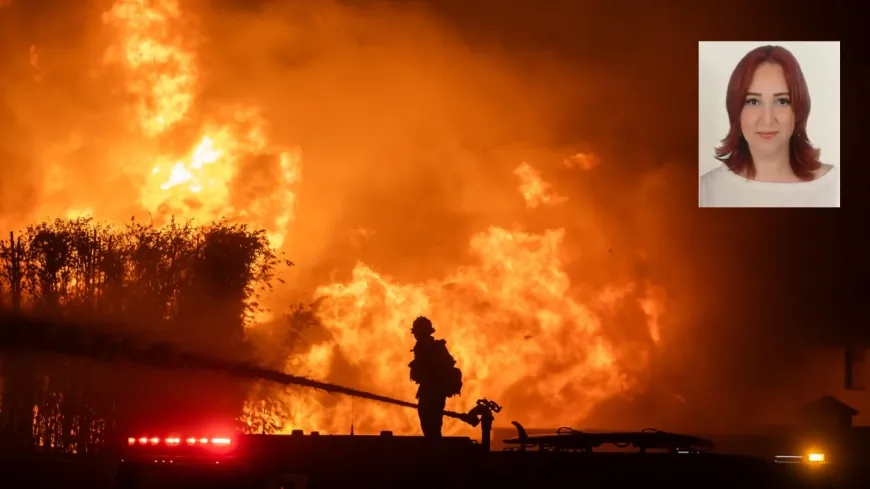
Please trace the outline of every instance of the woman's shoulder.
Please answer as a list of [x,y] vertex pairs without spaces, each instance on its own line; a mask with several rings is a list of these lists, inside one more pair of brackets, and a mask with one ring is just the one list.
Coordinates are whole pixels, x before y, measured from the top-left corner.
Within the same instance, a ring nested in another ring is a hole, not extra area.
[[701,177],[701,182],[706,185],[713,184],[722,180],[729,177],[730,170],[723,164],[705,173]]
[[813,180],[817,180],[827,175],[828,174],[836,171],[836,166],[829,164],[821,163],[819,169],[814,171],[813,174],[814,175]]

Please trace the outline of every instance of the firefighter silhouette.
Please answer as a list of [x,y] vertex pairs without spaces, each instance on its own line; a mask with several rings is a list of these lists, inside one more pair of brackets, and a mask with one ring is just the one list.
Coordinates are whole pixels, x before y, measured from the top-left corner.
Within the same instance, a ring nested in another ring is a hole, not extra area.
[[456,362],[449,352],[443,339],[437,340],[432,336],[435,331],[430,320],[422,316],[415,319],[411,331],[417,342],[413,348],[414,358],[409,364],[411,380],[419,385],[416,397],[418,401],[418,412],[424,437],[437,438],[441,436],[442,418],[447,398],[460,394],[462,385],[461,371],[455,366]]

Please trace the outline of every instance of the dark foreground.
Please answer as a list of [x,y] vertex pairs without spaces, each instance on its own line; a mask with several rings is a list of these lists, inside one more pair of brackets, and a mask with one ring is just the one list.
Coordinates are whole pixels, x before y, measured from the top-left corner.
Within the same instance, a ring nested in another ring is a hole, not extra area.
[[860,465],[840,466],[836,464],[778,464],[763,458],[703,453],[596,453],[519,451],[486,452],[466,438],[453,438],[434,443],[415,437],[255,436],[242,437],[230,447],[190,448],[181,443],[177,446],[147,446],[122,453],[123,462],[106,458],[34,458],[4,459],[0,468],[0,486],[26,489],[76,487],[95,488],[271,488],[464,488],[637,487],[822,488],[870,487]]

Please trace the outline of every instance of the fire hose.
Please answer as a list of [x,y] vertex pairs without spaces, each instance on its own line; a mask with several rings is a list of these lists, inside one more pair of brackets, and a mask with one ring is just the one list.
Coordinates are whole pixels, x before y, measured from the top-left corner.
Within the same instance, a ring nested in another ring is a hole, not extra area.
[[[67,319],[54,321],[47,319],[14,314],[1,314],[0,319],[0,351],[25,351],[46,352],[85,358],[100,361],[125,361],[161,369],[186,369],[216,371],[240,378],[271,381],[283,385],[305,387],[408,408],[417,409],[417,404],[361,390],[290,374],[244,362],[226,360],[195,353],[182,351],[165,342],[137,345],[132,341],[119,335],[97,330],[90,326]],[[483,432],[482,443],[489,449],[490,432],[495,413],[501,412],[501,405],[486,399],[480,399],[466,414],[446,410],[442,412],[444,416],[460,420],[474,427],[481,425]]]

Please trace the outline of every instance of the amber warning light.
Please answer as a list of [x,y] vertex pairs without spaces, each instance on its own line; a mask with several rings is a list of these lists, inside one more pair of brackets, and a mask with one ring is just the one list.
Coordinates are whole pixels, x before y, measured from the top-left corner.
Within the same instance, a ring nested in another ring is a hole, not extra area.
[[824,463],[825,461],[825,455],[822,453],[809,453],[807,457],[807,461],[813,463]]
[[128,440],[128,446],[155,446],[159,445],[170,446],[182,445],[182,439],[186,445],[224,446],[229,446],[231,443],[231,439],[227,437],[216,437],[212,438],[202,437],[187,437],[189,438],[173,437],[162,438],[156,437],[141,437],[137,438],[131,437]]
[[805,464],[810,464],[819,465],[828,463],[824,453],[820,452],[809,452],[806,456],[798,455],[779,455],[775,456],[775,462],[778,463]]

